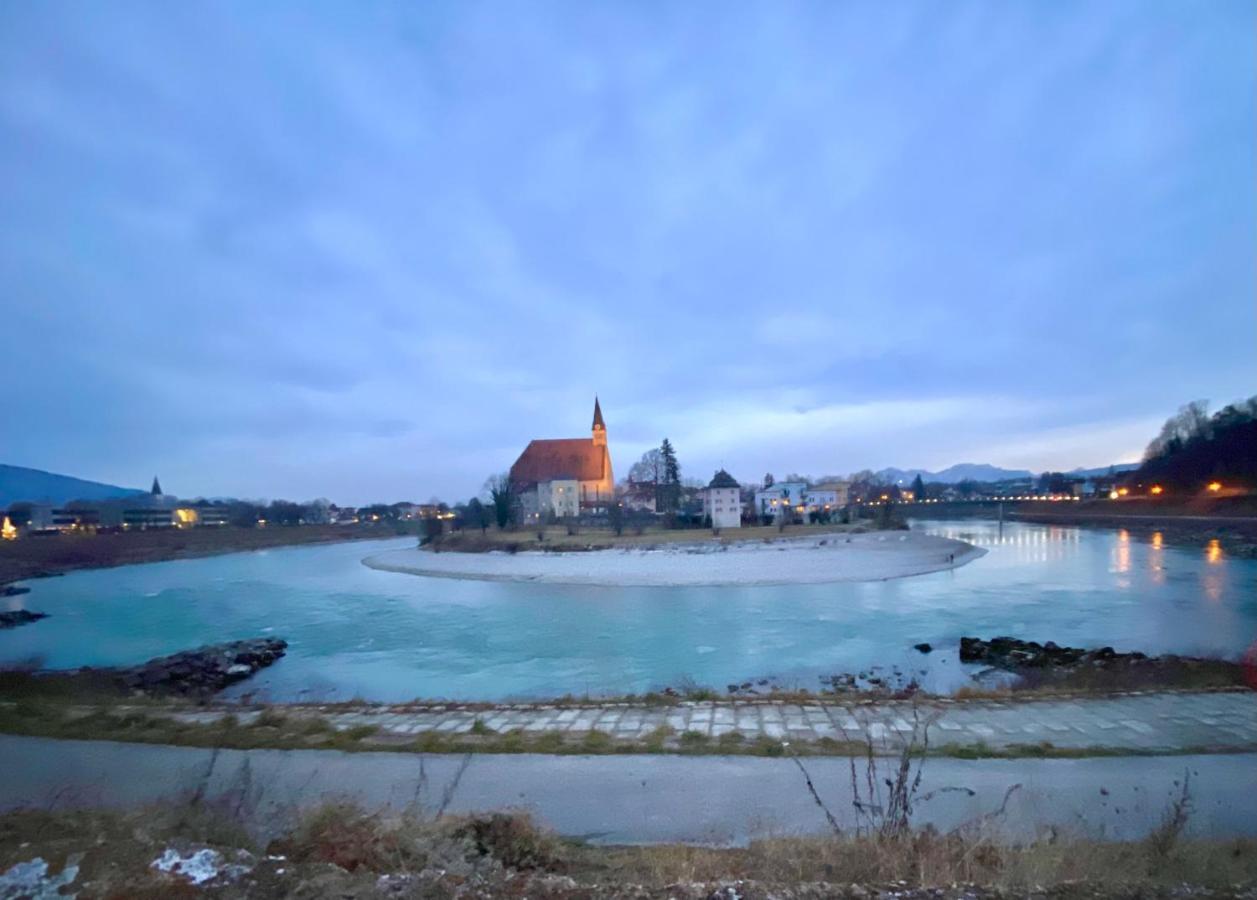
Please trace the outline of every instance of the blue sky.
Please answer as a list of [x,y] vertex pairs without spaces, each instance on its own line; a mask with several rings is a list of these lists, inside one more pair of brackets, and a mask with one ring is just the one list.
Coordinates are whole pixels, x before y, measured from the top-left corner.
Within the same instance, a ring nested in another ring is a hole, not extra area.
[[685,474],[706,477],[720,464],[741,478],[978,461],[1039,470],[1132,459],[1178,404],[1203,396],[1219,405],[1255,392],[1257,369],[1255,7],[1251,2],[553,3],[24,3],[0,2],[0,346],[5,363],[0,460],[137,486],[157,472],[172,493],[366,501],[466,497],[511,463],[528,438],[585,434],[595,391],[602,399],[618,473],[666,434],[677,446]]

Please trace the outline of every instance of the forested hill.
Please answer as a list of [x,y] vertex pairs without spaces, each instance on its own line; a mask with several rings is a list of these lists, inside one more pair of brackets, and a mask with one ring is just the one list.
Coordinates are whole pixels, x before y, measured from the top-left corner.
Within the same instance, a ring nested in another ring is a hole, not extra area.
[[4,508],[15,502],[26,501],[40,503],[62,504],[75,500],[101,500],[119,498],[143,493],[143,491],[101,483],[24,467],[0,464],[0,508]]
[[1183,489],[1198,490],[1215,480],[1228,488],[1257,488],[1257,396],[1224,408],[1212,416],[1207,415],[1207,405],[1203,400],[1188,404],[1166,422],[1161,432],[1148,446],[1143,464],[1130,478]]

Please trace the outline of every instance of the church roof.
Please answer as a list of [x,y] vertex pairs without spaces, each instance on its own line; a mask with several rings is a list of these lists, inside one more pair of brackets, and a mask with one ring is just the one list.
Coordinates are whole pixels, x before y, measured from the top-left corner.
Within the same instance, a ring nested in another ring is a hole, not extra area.
[[716,472],[711,482],[708,484],[708,488],[737,488],[741,486],[726,470],[722,469]]
[[567,439],[541,439],[531,441],[512,467],[510,473],[511,481],[517,484],[529,484],[564,479],[584,481],[597,481],[605,478],[605,448],[595,445],[590,437]]
[[604,421],[597,396],[596,395],[593,419],[592,428],[596,429],[601,427],[604,431],[606,427]]

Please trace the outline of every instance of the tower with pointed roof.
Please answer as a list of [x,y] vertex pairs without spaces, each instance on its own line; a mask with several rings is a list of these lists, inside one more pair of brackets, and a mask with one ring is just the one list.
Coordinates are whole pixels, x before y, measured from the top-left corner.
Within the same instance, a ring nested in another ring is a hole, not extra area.
[[154,496],[159,496],[163,494],[158,478],[155,476],[151,487],[150,494]]
[[605,424],[600,407],[598,398],[596,395],[594,410],[592,428],[592,440],[595,447],[607,447],[607,436]]

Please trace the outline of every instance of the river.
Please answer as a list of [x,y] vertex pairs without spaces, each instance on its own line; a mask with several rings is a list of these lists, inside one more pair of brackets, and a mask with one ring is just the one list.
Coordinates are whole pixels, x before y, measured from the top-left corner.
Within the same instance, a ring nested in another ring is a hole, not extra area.
[[[958,663],[958,637],[1005,634],[1066,645],[1110,645],[1121,651],[1239,656],[1257,637],[1257,560],[1228,558],[1219,545],[1171,546],[1156,534],[1136,536],[1119,530],[971,521],[915,523],[921,531],[969,540],[991,552],[955,571],[870,583],[745,587],[597,587],[445,580],[371,570],[360,563],[368,555],[409,545],[413,539],[297,547],[68,573],[62,577],[28,582],[33,592],[3,602],[49,613],[48,620],[0,633],[0,661],[55,667],[131,664],[205,643],[272,634],[289,640],[289,656],[239,688],[270,700],[337,699],[407,700],[415,697],[494,700],[629,693],[690,682],[715,688],[771,676],[779,686],[816,689],[825,673],[899,670],[937,691],[968,683],[974,669]],[[920,641],[938,648],[926,656],[911,648]]]

